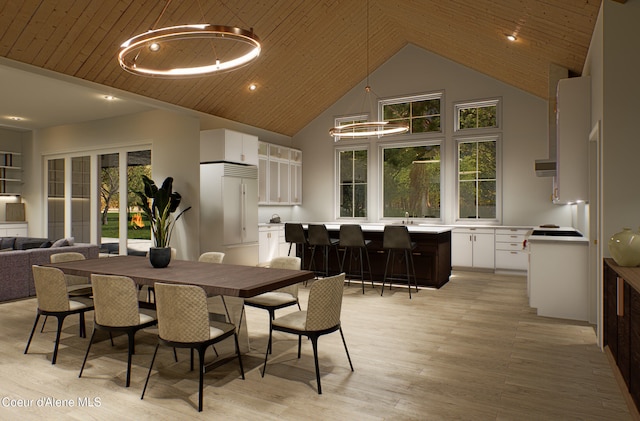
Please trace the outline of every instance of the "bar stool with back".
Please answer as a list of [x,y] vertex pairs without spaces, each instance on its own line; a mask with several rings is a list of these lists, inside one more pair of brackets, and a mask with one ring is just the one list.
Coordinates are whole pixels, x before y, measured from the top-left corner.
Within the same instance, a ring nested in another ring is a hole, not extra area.
[[326,227],[324,224],[308,224],[308,242],[312,250],[308,271],[312,271],[312,267],[315,267],[315,258],[316,250],[320,247],[323,257],[323,267],[321,271],[316,268],[315,269],[316,276],[319,273],[325,277],[329,276],[329,253],[331,248],[334,248],[337,256],[338,262],[340,262],[340,257],[338,251],[339,240],[330,237]]
[[[389,288],[391,288],[391,280],[407,282],[409,293],[411,299],[411,279],[412,275],[416,289],[416,293],[418,291],[412,252],[417,246],[417,242],[412,242],[407,227],[403,225],[397,226],[385,226],[383,237],[383,248],[388,251],[384,275],[381,295],[383,295],[385,283],[389,280]],[[405,274],[394,274],[394,263],[397,257],[405,260]],[[389,276],[386,275],[389,270]]]
[[[362,282],[362,291],[364,295],[364,291],[365,273],[371,278],[372,287],[374,287],[370,262],[367,247],[371,242],[371,240],[365,240],[361,226],[353,224],[340,225],[340,233],[339,246],[344,248],[344,252],[341,264],[341,272],[345,273],[349,282],[352,277],[359,277]],[[354,273],[351,269],[354,261],[359,264],[359,274]],[[349,254],[349,265],[348,270],[345,270],[345,263]],[[366,259],[367,272],[365,272],[364,263]]]

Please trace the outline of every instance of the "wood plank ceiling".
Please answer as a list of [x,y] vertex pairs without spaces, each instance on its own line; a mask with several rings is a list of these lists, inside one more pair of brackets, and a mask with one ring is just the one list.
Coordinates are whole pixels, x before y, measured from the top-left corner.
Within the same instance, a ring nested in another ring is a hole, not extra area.
[[[0,0],[0,56],[15,60],[290,136],[297,132],[367,76],[367,2],[363,0],[243,0],[228,1],[185,0],[171,2],[156,27],[202,22],[252,28],[263,42],[263,52],[257,61],[241,69],[224,74],[184,80],[151,79],[129,74],[119,67],[116,57],[120,44],[131,36],[153,28],[167,2],[159,0]],[[575,74],[581,74],[601,0],[369,0],[369,72],[373,71],[407,44],[411,43],[545,99],[548,95],[548,74],[550,62],[565,67]],[[519,40],[512,43],[506,41],[506,34],[515,34]],[[252,81],[260,88],[252,93],[247,88]]]

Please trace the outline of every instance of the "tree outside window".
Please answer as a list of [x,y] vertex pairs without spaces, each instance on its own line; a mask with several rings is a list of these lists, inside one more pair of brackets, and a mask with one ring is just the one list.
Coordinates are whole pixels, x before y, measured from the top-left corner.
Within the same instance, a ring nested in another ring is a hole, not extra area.
[[339,170],[339,217],[344,218],[367,218],[367,162],[368,158],[367,149],[363,150],[342,150],[338,151]]
[[465,140],[458,143],[458,203],[459,219],[497,219],[497,174],[496,170],[497,156],[497,138],[488,139]]
[[383,159],[383,217],[403,217],[408,213],[410,217],[425,218],[440,218],[440,206],[441,168],[440,147],[439,144],[399,147],[386,147],[382,149]]
[[455,105],[456,115],[456,122],[455,129],[456,131],[472,129],[487,128],[499,128],[498,113],[499,100],[495,100],[463,103]]
[[441,132],[441,93],[437,93],[408,98],[384,100],[380,102],[382,109],[383,120],[396,123],[403,123],[408,125],[411,133]]

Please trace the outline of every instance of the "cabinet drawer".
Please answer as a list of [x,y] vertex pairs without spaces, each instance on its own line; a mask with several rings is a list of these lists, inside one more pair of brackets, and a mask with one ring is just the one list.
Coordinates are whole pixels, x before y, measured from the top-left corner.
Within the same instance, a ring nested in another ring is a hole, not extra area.
[[504,242],[496,243],[496,250],[499,251],[503,250],[504,251],[521,251],[523,250],[523,246],[522,242],[515,241],[513,242]]
[[496,236],[496,242],[520,242],[524,241],[526,235],[522,234],[513,234],[497,233]]
[[519,270],[527,271],[528,267],[528,254],[523,251],[496,250],[496,269]]

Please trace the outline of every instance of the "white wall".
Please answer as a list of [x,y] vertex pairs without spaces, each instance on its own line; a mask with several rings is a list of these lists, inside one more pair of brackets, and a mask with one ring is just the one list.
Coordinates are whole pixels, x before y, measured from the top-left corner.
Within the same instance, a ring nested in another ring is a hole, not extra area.
[[[449,164],[445,173],[442,204],[448,211],[443,217],[446,224],[454,224],[455,204],[455,147],[453,137],[453,104],[458,101],[502,97],[503,214],[502,223],[506,225],[535,225],[545,223],[554,223],[565,226],[572,224],[571,207],[551,205],[552,179],[535,177],[534,160],[548,157],[548,132],[547,101],[543,100],[413,45],[408,45],[370,75],[370,85],[380,98],[423,93],[444,90],[443,119],[445,144],[443,154]],[[363,81],[293,137],[294,146],[303,150],[303,206],[292,214],[293,219],[312,221],[331,221],[335,219],[334,210],[334,143],[327,130],[333,126],[335,116],[362,112],[365,81]],[[375,157],[377,153],[376,140],[370,140],[369,144],[372,157],[369,190],[369,220],[378,220],[378,174]]]
[[173,189],[182,195],[181,208],[192,206],[192,210],[184,214],[175,229],[171,246],[178,248],[178,258],[195,259],[199,254],[199,139],[200,127],[198,118],[174,112],[158,110],[120,117],[67,126],[60,126],[36,131],[28,149],[32,160],[26,173],[29,182],[23,198],[27,203],[27,217],[30,235],[44,235],[46,222],[40,209],[44,208],[45,204],[43,193],[44,167],[43,155],[85,152],[136,145],[152,145],[152,178],[159,184],[168,176],[174,177]]

